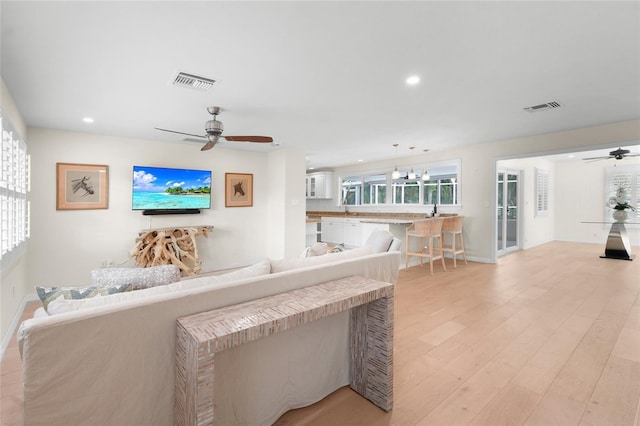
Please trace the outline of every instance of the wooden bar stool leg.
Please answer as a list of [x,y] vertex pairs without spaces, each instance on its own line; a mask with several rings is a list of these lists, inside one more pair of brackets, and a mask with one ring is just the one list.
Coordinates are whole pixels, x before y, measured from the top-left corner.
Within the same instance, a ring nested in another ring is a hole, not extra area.
[[444,272],[445,270],[446,272],[446,266],[444,258],[443,243],[441,236],[438,236],[439,241],[440,257]]
[[452,253],[454,269],[457,268],[457,264],[456,245],[456,233],[453,233],[451,234],[452,238]]
[[433,274],[433,238],[430,237],[429,240],[429,256],[430,272],[432,276]]
[[464,245],[463,234],[461,233],[459,234],[460,240],[460,247],[461,247],[464,260],[465,264],[469,263],[467,261],[466,251]]

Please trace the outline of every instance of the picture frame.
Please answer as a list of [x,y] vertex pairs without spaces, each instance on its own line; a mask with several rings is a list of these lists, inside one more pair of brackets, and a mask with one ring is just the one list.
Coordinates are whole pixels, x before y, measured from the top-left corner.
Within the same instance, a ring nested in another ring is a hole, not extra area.
[[253,205],[253,174],[235,173],[225,173],[225,207],[248,207]]
[[56,210],[73,210],[108,209],[108,197],[109,169],[107,165],[78,164],[70,163],[56,163]]

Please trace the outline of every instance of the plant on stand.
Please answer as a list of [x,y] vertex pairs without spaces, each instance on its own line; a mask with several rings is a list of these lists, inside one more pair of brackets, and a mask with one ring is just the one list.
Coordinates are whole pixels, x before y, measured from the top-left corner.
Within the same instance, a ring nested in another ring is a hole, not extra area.
[[627,202],[627,191],[623,186],[619,186],[614,196],[611,196],[608,203],[609,207],[613,209],[612,215],[616,222],[623,222],[627,220],[628,216],[628,210],[635,211],[635,208]]

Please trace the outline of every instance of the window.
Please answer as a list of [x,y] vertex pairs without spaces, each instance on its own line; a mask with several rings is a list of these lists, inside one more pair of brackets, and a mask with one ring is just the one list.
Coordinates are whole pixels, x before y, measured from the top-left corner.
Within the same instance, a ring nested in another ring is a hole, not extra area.
[[347,177],[342,180],[342,201],[341,201],[343,205],[360,205],[361,203],[362,182],[362,178],[358,177]]
[[0,115],[2,135],[2,143],[1,148],[2,162],[0,174],[0,255],[4,267],[7,259],[12,258],[24,252],[26,241],[29,237],[29,204],[27,200],[27,193],[29,189],[29,158],[25,143],[13,129],[14,128],[1,110]]
[[364,177],[364,185],[363,189],[364,193],[362,204],[385,204],[386,202],[387,176],[382,174],[381,174]]
[[536,192],[536,208],[535,215],[538,216],[548,215],[549,211],[549,182],[548,171],[543,169],[535,168]]
[[417,180],[408,180],[404,181],[400,180],[393,181],[393,197],[392,204],[419,204],[420,194],[420,186]]
[[[416,166],[407,166],[407,170],[400,170],[400,178],[392,179],[390,170],[380,173],[369,173],[361,175],[354,175],[341,178],[341,185],[342,189],[341,200],[342,205],[383,205],[387,204],[400,205],[459,205],[459,160],[454,160],[427,167],[431,179],[422,181],[422,171],[426,171],[424,165]],[[416,179],[409,179],[409,169],[417,170]]]
[[626,194],[626,202],[633,206],[635,211],[628,211],[629,221],[634,222],[640,221],[640,166],[617,166],[617,167],[606,170],[605,183],[604,205],[606,206],[604,218],[607,221],[611,220],[611,208],[609,202],[610,197],[614,196],[619,187],[624,187]]
[[424,204],[445,205],[454,205],[458,204],[458,187],[457,178],[454,176],[430,176],[433,178],[424,182]]

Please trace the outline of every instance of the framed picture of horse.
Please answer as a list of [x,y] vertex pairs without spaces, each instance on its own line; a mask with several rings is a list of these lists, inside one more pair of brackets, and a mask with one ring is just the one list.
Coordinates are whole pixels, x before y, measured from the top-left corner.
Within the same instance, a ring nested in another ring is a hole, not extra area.
[[229,173],[225,173],[225,207],[245,207],[253,205],[253,174]]
[[108,209],[108,165],[102,165],[78,164],[66,163],[56,163],[56,175],[57,197],[56,210],[63,210]]

